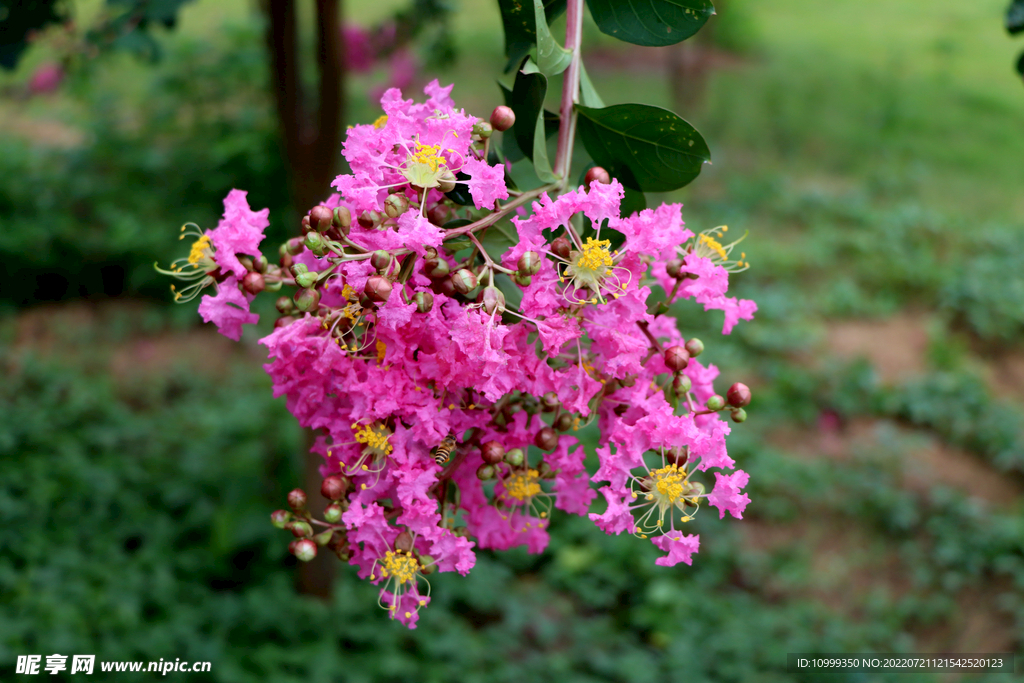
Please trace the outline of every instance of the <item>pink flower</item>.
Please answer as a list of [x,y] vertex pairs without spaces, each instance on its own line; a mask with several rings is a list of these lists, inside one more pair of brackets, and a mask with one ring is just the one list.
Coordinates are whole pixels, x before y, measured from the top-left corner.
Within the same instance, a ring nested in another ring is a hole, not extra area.
[[58,64],[50,62],[41,65],[36,69],[30,78],[28,85],[29,92],[34,95],[50,93],[56,91],[63,80],[64,76],[64,69]]
[[721,473],[716,473],[716,483],[713,492],[708,495],[708,502],[719,508],[721,519],[727,510],[736,519],[742,519],[742,514],[750,500],[748,494],[741,494],[740,490],[748,483],[749,475],[740,469],[730,475],[725,475]]
[[684,536],[679,531],[661,536],[652,537],[651,542],[663,551],[669,554],[665,557],[658,558],[654,563],[660,566],[670,567],[682,562],[688,565],[692,564],[692,555],[698,551],[699,545],[699,535],[693,535]]
[[269,209],[264,209],[258,212],[251,211],[246,198],[247,192],[233,188],[224,200],[224,214],[217,227],[207,233],[215,248],[213,259],[224,271],[229,272],[240,278],[246,274],[246,269],[236,257],[241,254],[257,257],[261,254],[257,245],[264,239],[263,231],[269,224]]
[[608,504],[605,512],[601,514],[590,513],[589,518],[600,528],[607,533],[617,535],[625,531],[633,533],[635,529],[634,520],[627,501],[627,497],[609,487],[605,486],[599,490],[605,498]]
[[255,297],[251,295],[243,294],[239,288],[237,279],[232,275],[217,285],[217,296],[204,295],[198,309],[200,314],[205,322],[213,322],[217,327],[219,333],[235,341],[239,341],[241,336],[243,324],[256,324],[259,319],[258,314],[249,313],[249,303]]
[[491,166],[485,162],[475,159],[468,159],[462,168],[462,172],[469,174],[471,178],[467,183],[476,208],[493,207],[495,201],[508,199],[508,193],[504,179],[504,166]]

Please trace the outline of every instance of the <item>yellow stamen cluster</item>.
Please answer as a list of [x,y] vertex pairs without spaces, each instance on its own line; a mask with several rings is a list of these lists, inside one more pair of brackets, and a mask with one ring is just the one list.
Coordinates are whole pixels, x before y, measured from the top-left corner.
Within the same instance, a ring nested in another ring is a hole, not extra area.
[[437,172],[440,166],[445,166],[447,162],[441,155],[441,145],[424,145],[417,141],[414,150],[410,155],[409,159],[410,163],[424,164],[429,168],[431,172]]
[[386,345],[382,340],[377,340],[375,346],[378,365],[382,363],[384,359],[386,352]]
[[509,497],[522,502],[526,501],[542,492],[539,482],[539,471],[535,469],[529,469],[524,472],[514,472],[507,477],[504,482],[505,493]]
[[587,242],[583,245],[582,250],[573,265],[576,269],[584,268],[597,272],[604,268],[612,267],[613,263],[612,257],[610,251],[610,240],[596,240],[592,237],[588,237]]
[[[393,551],[388,550],[380,562],[381,568],[381,576],[385,578],[393,578],[401,585],[412,582],[420,568],[420,562],[410,553],[405,553],[401,550]],[[376,578],[371,575],[371,579]]]
[[389,438],[391,434],[390,430],[383,426],[379,427],[375,430],[373,425],[360,425],[354,422],[351,427],[355,435],[355,439],[357,443],[365,444],[367,450],[371,452],[375,455],[390,455],[393,451],[393,447],[389,442]]
[[710,259],[714,264],[724,267],[728,272],[739,272],[750,268],[750,263],[745,261],[746,253],[741,253],[740,259],[734,261],[729,259],[734,246],[744,239],[746,235],[728,244],[724,244],[719,240],[728,230],[728,226],[720,226],[704,231],[697,236],[689,250],[701,257]]
[[[654,485],[653,491],[667,504],[672,505],[683,499],[685,493],[686,473],[684,469],[680,469],[676,464],[671,464],[664,467],[652,470],[650,474]],[[648,493],[647,500],[654,499],[655,493]]]
[[192,244],[188,260],[189,264],[195,266],[206,257],[208,252],[212,248],[209,236],[203,235]]
[[382,115],[376,119],[372,124],[375,129],[379,129],[384,127],[388,121],[388,115]]

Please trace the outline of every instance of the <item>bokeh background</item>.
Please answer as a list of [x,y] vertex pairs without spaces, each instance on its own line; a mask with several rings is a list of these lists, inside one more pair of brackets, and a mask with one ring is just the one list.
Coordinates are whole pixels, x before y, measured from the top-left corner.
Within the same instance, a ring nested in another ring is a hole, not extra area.
[[[749,420],[730,436],[731,453],[752,478],[743,522],[702,515],[694,523],[703,543],[692,567],[656,568],[654,547],[631,537],[607,537],[584,519],[556,516],[545,554],[480,552],[470,577],[435,576],[432,602],[413,632],[388,621],[371,586],[339,564],[330,601],[297,594],[287,534],[271,527],[268,516],[302,478],[304,435],[269,389],[257,340],[274,321],[267,309],[259,330],[234,345],[200,323],[193,306],[176,306],[152,265],[181,255],[176,231],[187,220],[211,227],[230,187],[247,189],[253,207],[270,206],[273,239],[292,233],[289,202],[258,7],[243,0],[198,0],[184,7],[175,31],[153,31],[165,54],[155,66],[116,52],[68,74],[53,92],[30,94],[27,83],[60,47],[44,39],[31,47],[16,71],[0,76],[0,671],[12,677],[17,654],[92,653],[102,660],[208,660],[211,681],[687,681],[813,681],[785,671],[787,652],[1024,652],[1024,126],[1024,87],[1012,68],[1018,46],[1002,29],[1005,0],[724,0],[706,30],[680,48],[641,48],[614,42],[586,24],[587,68],[608,103],[635,101],[674,108],[708,138],[714,161],[689,188],[652,200],[684,201],[687,224],[696,231],[724,223],[750,234],[744,247],[753,268],[733,279],[736,294],[758,300],[759,316],[722,339],[718,317],[679,306],[684,333],[705,339],[706,357],[723,368],[722,387],[743,380],[755,390]],[[451,21],[457,61],[415,80],[456,81],[456,103],[483,117],[502,100],[494,80],[504,64],[499,12],[488,0],[459,0]],[[368,95],[390,77],[386,66],[349,79],[348,123],[372,121],[380,113]],[[404,0],[347,0],[345,22],[369,27],[399,7]],[[853,674],[832,680],[898,680],[905,677]],[[914,680],[972,680],[920,674]],[[985,681],[1023,680],[1005,673]]]

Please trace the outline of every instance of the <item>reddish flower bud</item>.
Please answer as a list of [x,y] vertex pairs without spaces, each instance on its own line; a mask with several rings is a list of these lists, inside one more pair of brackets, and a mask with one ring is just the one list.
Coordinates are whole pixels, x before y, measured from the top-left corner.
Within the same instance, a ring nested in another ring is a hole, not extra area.
[[478,479],[485,481],[495,478],[496,470],[493,464],[484,464],[479,467],[476,472]]
[[307,215],[302,217],[300,224],[302,234],[307,234],[314,230],[310,217]]
[[301,538],[311,536],[313,532],[311,525],[304,521],[300,520],[296,520],[288,523],[285,527],[292,532],[295,537]]
[[750,389],[744,384],[740,383],[736,383],[731,386],[727,392],[726,397],[729,405],[739,408],[747,406],[750,402],[752,397]]
[[704,345],[699,339],[693,338],[686,342],[685,347],[686,350],[693,359],[698,356],[704,351]]
[[294,322],[295,322],[296,318],[292,316],[284,316],[277,319],[274,324],[274,329],[279,329],[287,326]]
[[295,512],[300,512],[305,509],[307,502],[307,498],[305,492],[301,489],[296,488],[289,493],[287,497],[287,501],[290,508]]
[[321,494],[327,499],[333,501],[341,500],[350,487],[350,481],[343,475],[332,475],[324,479],[321,486]]
[[434,301],[434,297],[430,292],[420,291],[415,294],[414,301],[417,307],[417,311],[421,313],[428,313],[432,308]]
[[384,250],[378,250],[372,253],[370,261],[371,264],[379,273],[384,274],[385,270],[390,266],[392,258],[390,253]]
[[495,314],[500,315],[504,313],[506,309],[506,304],[504,294],[498,289],[494,287],[485,287],[481,293],[481,308],[489,315]]
[[541,397],[541,403],[544,411],[549,412],[557,408],[561,405],[560,401],[557,395],[554,391],[548,391]]
[[265,279],[259,272],[250,272],[243,278],[242,285],[246,292],[253,295],[259,294],[261,292],[265,289]]
[[413,548],[413,537],[408,530],[403,531],[396,537],[394,545],[395,549],[403,551],[407,553],[412,552]]
[[321,233],[325,232],[332,227],[333,219],[333,211],[325,206],[316,206],[311,209],[309,214],[310,222],[316,231]]
[[260,255],[255,261],[254,265],[256,272],[263,274],[267,272],[269,265],[268,259],[264,256]]
[[434,286],[435,290],[449,297],[453,297],[455,295],[456,291],[453,281],[450,277],[446,277],[437,281]]
[[462,294],[467,294],[477,286],[477,279],[475,274],[468,269],[463,268],[454,273],[451,277],[455,290]]
[[385,214],[390,218],[397,218],[406,212],[410,206],[409,201],[404,195],[396,194],[390,194],[385,201]]
[[306,312],[312,312],[318,308],[320,297],[319,291],[313,288],[307,289],[301,289],[295,294],[294,299],[295,304],[299,311]]
[[678,259],[672,259],[666,263],[666,273],[669,277],[678,279],[686,274],[680,271],[684,264],[682,260]]
[[684,445],[682,446],[676,446],[666,450],[665,455],[666,462],[669,464],[674,464],[681,468],[688,461],[689,453],[689,447]]
[[285,510],[277,510],[271,514],[271,521],[274,526],[279,529],[284,529],[291,520],[291,513]]
[[571,245],[568,239],[564,236],[557,238],[551,243],[551,251],[557,256],[567,261],[570,260]]
[[392,290],[392,283],[385,278],[379,275],[373,275],[368,278],[364,290],[365,294],[373,301],[380,302],[386,301],[390,297]]
[[284,247],[287,253],[293,256],[300,254],[303,250],[304,246],[304,238],[300,237],[296,237],[288,240]]
[[687,375],[680,373],[674,377],[672,385],[673,391],[680,396],[688,392],[692,387],[692,381]]
[[427,211],[427,218],[429,222],[439,227],[448,222],[451,212],[450,208],[444,204],[438,204]]
[[689,353],[683,346],[675,345],[665,350],[664,359],[666,366],[674,372],[680,371],[687,367],[689,359]]
[[455,175],[452,171],[445,169],[437,180],[438,184],[437,189],[443,193],[452,192],[457,184],[457,179]]
[[379,226],[382,220],[380,214],[376,211],[365,211],[359,216],[358,221],[359,225],[366,229],[370,229]]
[[308,562],[314,559],[317,554],[317,545],[313,540],[306,538],[297,541],[289,548],[294,555],[301,561]]
[[551,451],[555,449],[558,445],[559,439],[558,435],[552,427],[543,427],[536,435],[534,441],[535,445],[542,450]]
[[497,464],[501,462],[505,455],[505,448],[500,442],[492,440],[485,443],[481,446],[481,454],[485,463],[490,464]]
[[494,130],[501,132],[508,130],[515,124],[515,112],[509,107],[504,105],[500,105],[493,110],[490,119],[490,123]]
[[596,180],[601,184],[610,184],[612,179],[608,171],[602,167],[598,166],[591,167],[585,175],[584,182],[585,186],[589,188],[592,182]]
[[560,431],[563,432],[569,431],[572,427],[574,421],[572,414],[563,412],[556,419],[554,423],[555,428]]

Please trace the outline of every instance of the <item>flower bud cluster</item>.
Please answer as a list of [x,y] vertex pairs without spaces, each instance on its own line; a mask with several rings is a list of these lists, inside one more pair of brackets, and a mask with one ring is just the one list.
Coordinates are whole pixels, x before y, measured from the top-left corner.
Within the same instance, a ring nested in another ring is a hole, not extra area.
[[[343,150],[353,172],[335,179],[336,193],[302,219],[303,236],[282,245],[280,265],[259,267],[254,230],[265,228],[266,214],[241,213],[238,195],[224,205],[249,222],[234,232],[250,241],[229,244],[212,238],[212,265],[223,270],[228,253],[249,255],[267,290],[287,285],[297,291],[277,299],[278,325],[262,342],[269,350],[268,374],[301,426],[321,431],[314,449],[324,457],[322,495],[330,501],[322,521],[310,518],[304,492],[292,491],[287,510],[273,513],[272,522],[295,535],[291,550],[301,560],[310,560],[325,545],[359,569],[359,575],[381,586],[381,600],[393,617],[414,628],[419,609],[430,602],[426,576],[436,571],[468,573],[475,563],[474,548],[543,550],[548,542],[547,526],[554,510],[587,516],[606,533],[629,532],[650,540],[666,554],[657,564],[690,563],[699,538],[681,530],[703,504],[740,518],[749,499],[742,492],[748,478],[725,452],[730,425],[719,414],[729,410],[735,423],[744,421],[751,391],[739,383],[720,397],[713,387],[719,369],[698,360],[705,348],[701,340],[683,338],[666,306],[684,297],[725,313],[725,335],[740,319],[751,320],[757,305],[726,296],[729,270],[705,252],[712,247],[684,227],[678,204],[620,217],[623,187],[602,169],[590,169],[588,186],[533,202],[508,199],[504,166],[487,161],[491,135],[514,124],[512,111],[500,106],[486,123],[459,111],[436,81],[426,88],[427,101],[420,105],[391,90],[381,99],[385,114],[373,124],[350,128]],[[247,312],[246,267],[218,281],[216,298]],[[576,431],[595,421],[600,429],[597,472],[588,472]],[[474,206],[459,205],[445,195],[463,184]],[[490,230],[508,237],[503,253],[485,237]],[[665,290],[666,307],[649,303],[653,288]],[[604,499],[604,513],[589,512],[598,492]]]

